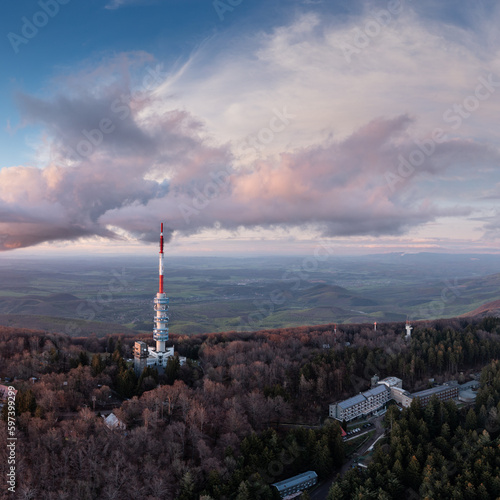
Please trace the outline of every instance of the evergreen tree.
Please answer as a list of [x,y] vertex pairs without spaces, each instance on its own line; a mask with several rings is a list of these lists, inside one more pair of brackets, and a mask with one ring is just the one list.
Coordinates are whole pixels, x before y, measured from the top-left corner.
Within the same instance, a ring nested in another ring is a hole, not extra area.
[[191,472],[188,471],[182,476],[180,488],[180,492],[177,500],[197,500],[196,489],[194,480]]
[[335,482],[330,489],[327,498],[327,500],[344,500],[345,496],[344,498],[343,492],[339,484],[340,483]]
[[103,371],[105,367],[105,363],[104,362],[99,354],[94,354],[92,357],[91,364],[91,368],[93,376],[97,376],[99,374]]
[[84,366],[88,366],[89,364],[89,357],[86,351],[80,351],[78,359],[79,365]]
[[172,385],[178,377],[179,370],[180,368],[180,364],[178,356],[173,356],[175,357],[171,357],[167,360],[167,364],[165,368],[165,375],[167,384]]
[[130,369],[120,371],[118,375],[117,382],[117,391],[121,397],[126,398],[132,397],[135,393],[136,388],[137,384],[137,378],[134,370],[130,368]]
[[467,414],[465,424],[465,428],[468,430],[475,430],[477,427],[477,418],[476,414],[472,408],[470,408]]
[[251,500],[250,491],[248,485],[246,481],[242,481],[239,486],[237,495],[235,500]]

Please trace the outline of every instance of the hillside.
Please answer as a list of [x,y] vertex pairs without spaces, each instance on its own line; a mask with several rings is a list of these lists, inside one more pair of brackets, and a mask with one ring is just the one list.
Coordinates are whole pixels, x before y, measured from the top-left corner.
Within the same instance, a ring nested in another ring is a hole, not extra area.
[[72,337],[87,336],[94,334],[98,337],[103,337],[107,335],[119,333],[123,334],[134,335],[139,332],[120,324],[86,321],[79,319],[72,319],[56,317],[32,315],[4,314],[0,314],[0,326],[16,328],[25,328],[33,330],[40,330],[46,332],[52,332],[66,334]]
[[496,316],[496,317],[500,316],[500,299],[495,301],[489,302],[465,314],[461,315],[461,317],[468,318],[483,318],[489,316]]
[[[166,274],[166,287],[170,302],[171,333],[183,334],[221,332],[234,330],[249,331],[270,328],[287,328],[322,323],[353,324],[362,323],[427,320],[443,317],[459,317],[500,298],[500,260],[495,256],[463,256],[419,254],[355,258],[335,257],[306,268],[307,259],[294,257],[241,259],[191,258],[169,258]],[[0,324],[22,326],[28,321],[31,327],[66,332],[67,321],[76,322],[82,334],[151,331],[153,326],[153,298],[157,281],[155,259],[131,259],[115,260],[104,258],[55,261],[18,261],[0,258]]]

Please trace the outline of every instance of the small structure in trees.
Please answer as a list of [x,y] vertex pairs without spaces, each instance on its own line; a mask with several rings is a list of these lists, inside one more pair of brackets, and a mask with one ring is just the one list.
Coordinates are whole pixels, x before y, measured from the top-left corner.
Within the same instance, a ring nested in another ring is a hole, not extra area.
[[118,418],[114,413],[110,413],[105,419],[104,417],[104,422],[107,427],[112,430],[124,430],[126,429],[126,425],[120,420]]

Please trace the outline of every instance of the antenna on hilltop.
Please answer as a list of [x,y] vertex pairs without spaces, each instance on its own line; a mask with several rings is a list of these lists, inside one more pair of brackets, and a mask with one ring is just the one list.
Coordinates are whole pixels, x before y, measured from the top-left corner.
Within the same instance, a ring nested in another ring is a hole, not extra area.
[[413,328],[410,323],[409,319],[407,319],[405,329],[406,327],[406,332],[405,339],[407,340],[411,338],[411,332]]

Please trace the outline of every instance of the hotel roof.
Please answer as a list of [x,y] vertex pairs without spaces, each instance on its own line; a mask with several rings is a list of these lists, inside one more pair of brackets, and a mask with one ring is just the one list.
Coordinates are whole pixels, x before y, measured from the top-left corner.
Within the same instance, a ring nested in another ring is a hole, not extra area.
[[365,401],[366,398],[361,394],[359,394],[355,396],[341,402],[337,404],[340,408],[345,409],[349,408],[364,401]]
[[442,385],[440,386],[439,386],[424,390],[412,394],[413,397],[425,397],[431,395],[440,393],[450,389],[458,389],[458,387],[456,386],[452,386]]
[[388,388],[384,385],[379,385],[374,388],[364,392],[361,394],[367,398],[371,396],[374,396],[382,393],[388,391]]
[[411,396],[411,394],[406,390],[402,388],[398,387],[391,387],[391,391],[393,391],[406,395]]
[[479,387],[480,384],[479,381],[473,380],[468,382],[467,382],[459,386],[459,390],[462,391],[470,389],[470,388]]
[[372,397],[382,393],[388,390],[387,386],[383,385],[379,385],[379,386],[359,394],[350,398],[339,403],[338,404],[339,407],[345,410],[363,402],[370,397]]

